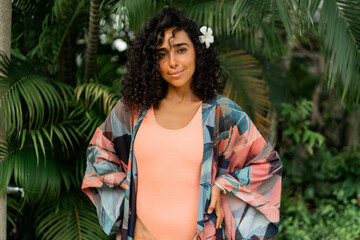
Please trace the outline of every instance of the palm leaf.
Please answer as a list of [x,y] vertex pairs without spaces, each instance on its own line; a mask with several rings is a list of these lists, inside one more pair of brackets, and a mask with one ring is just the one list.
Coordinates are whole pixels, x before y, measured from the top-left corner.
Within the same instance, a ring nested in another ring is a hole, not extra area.
[[304,0],[300,1],[294,0],[287,0],[287,5],[289,6],[292,13],[296,20],[296,23],[298,30],[299,35],[301,36],[305,33],[309,32],[310,28],[314,26],[314,18],[315,14],[319,7],[321,0]]
[[85,111],[85,116],[81,124],[80,126],[79,124],[78,131],[80,131],[83,135],[87,136],[87,137],[84,141],[88,142],[92,136],[98,126],[100,126],[105,119],[106,116],[104,115],[99,114],[98,112],[92,109]]
[[38,220],[36,225],[37,227],[36,231],[37,237],[43,240],[61,240],[65,239],[69,240],[86,239],[88,240],[109,239],[102,230],[99,224],[95,209],[89,200],[82,195],[73,194],[63,196],[56,204],[50,202],[41,206],[41,207],[38,211]]
[[239,21],[235,28],[234,27],[236,19],[231,14],[233,10],[234,5],[235,1],[218,2],[220,1],[208,1],[197,3],[185,9],[185,12],[187,16],[196,22],[201,26],[203,25],[208,26],[212,28],[215,36],[215,43],[218,44],[225,45],[224,41],[231,45],[237,44],[234,47],[242,49],[246,48],[250,48],[254,50],[259,49],[258,46],[257,30],[254,27],[255,23],[254,22],[255,20],[252,15],[246,18],[242,21]]
[[84,10],[86,5],[90,0],[66,1],[60,0],[56,0],[53,6],[52,13],[46,15],[42,24],[42,28],[43,30],[40,35],[38,44],[30,51],[29,50],[28,55],[31,59],[40,52],[43,59],[41,60],[46,60],[48,62],[48,66],[54,66],[49,70],[53,71],[55,70],[56,62],[58,58],[66,37],[69,32],[75,21]]
[[232,99],[240,105],[260,129],[266,136],[268,133],[269,121],[266,119],[270,104],[266,87],[265,80],[261,78],[261,69],[258,61],[250,55],[242,51],[233,51],[219,56],[225,80],[225,85],[224,94]]
[[[66,117],[67,113],[69,98],[73,97],[71,87],[59,82],[53,80],[45,76],[37,75],[22,75],[20,69],[12,66],[5,56],[0,54],[1,58],[0,63],[0,74],[3,74],[0,77],[0,108],[5,110],[4,113],[4,124],[7,135],[10,135],[16,132],[17,134],[21,133],[23,128],[32,129],[38,129],[44,124],[49,124],[58,121],[59,116]],[[11,72],[7,72],[9,68]]]
[[324,1],[321,12],[319,27],[320,36],[323,36],[323,40],[327,55],[329,56],[328,61],[330,61],[329,76],[329,88],[332,89],[336,86],[336,88],[341,90],[342,96],[342,101],[348,105],[352,103],[360,103],[360,86],[359,82],[360,78],[359,72],[360,68],[360,30],[359,26],[360,16],[360,2],[352,0],[348,1],[339,1]]
[[[256,46],[252,46],[251,48],[253,56],[254,55],[262,55],[268,57],[270,60],[279,59],[286,54],[287,51],[286,46],[283,39],[282,32],[280,31],[276,31],[266,23],[264,22],[260,24],[259,29],[259,40],[259,44]],[[254,47],[258,47],[255,50]]]
[[[184,10],[187,16],[201,25],[205,25],[212,28],[215,36],[215,41],[220,38],[219,44],[225,44],[223,40],[231,38],[233,43],[229,43],[232,45],[237,44],[236,48],[244,49],[248,49],[255,53],[260,49],[264,49],[261,51],[272,58],[275,52],[278,56],[282,56],[284,47],[284,42],[281,37],[282,31],[288,31],[292,34],[289,20],[286,14],[286,8],[281,2],[275,1],[258,1],[208,1],[194,4]],[[284,25],[274,24],[282,21],[285,21]],[[279,10],[277,6],[281,7],[282,11]],[[281,29],[285,25],[285,30]]]
[[38,6],[37,2],[29,0],[13,0],[12,3],[13,7],[15,7],[21,9],[23,11],[27,11],[25,12],[33,14],[37,13],[39,9],[39,4]]
[[[219,1],[208,1],[204,2],[197,3],[186,8],[185,12],[188,17],[199,24],[208,26],[212,28],[214,32],[215,36],[231,36],[232,27],[234,23],[234,19],[231,15],[231,11],[234,3],[233,1],[229,1],[219,3]],[[241,32],[240,27],[235,30],[240,30],[235,33],[236,34],[242,33]],[[246,20],[244,24],[248,23]]]
[[29,49],[33,48],[37,42],[38,38],[38,34],[41,30],[41,24],[45,15],[51,11],[51,7],[52,1],[44,0],[12,0],[12,15],[17,17],[12,19],[11,29],[12,41],[11,45],[13,49],[11,50],[13,55],[13,50],[18,48],[25,52]]
[[[273,0],[273,4],[272,2],[273,8],[273,12],[277,12],[278,13],[286,31],[287,35],[291,41],[292,39],[293,41],[293,34],[291,26],[291,24],[287,9],[288,7],[283,0]],[[276,17],[276,15],[273,15],[273,17]]]
[[16,223],[14,222],[17,220],[14,220],[12,215],[11,212],[16,212],[18,214],[23,215],[21,211],[21,207],[20,204],[17,199],[13,198],[12,195],[7,195],[7,203],[8,211],[7,209],[8,214],[7,215],[7,219],[11,224],[14,227],[16,227]]
[[231,12],[231,18],[234,19],[234,23],[232,26],[232,30],[235,30],[241,23],[246,21],[250,16],[255,20],[257,19],[259,21],[253,21],[251,28],[252,27],[256,24],[259,24],[264,17],[264,14],[269,7],[270,7],[272,2],[271,1],[257,0],[252,1],[248,0],[242,1],[236,0],[234,4],[233,5]]
[[25,199],[36,202],[40,202],[48,200],[55,199],[59,197],[63,178],[61,170],[62,166],[57,163],[50,155],[46,155],[46,160],[41,154],[38,158],[34,150],[31,146],[26,146],[20,150],[10,151],[6,159],[0,163],[0,176],[1,184],[8,185],[11,179],[13,179],[15,184],[23,188],[25,193]]
[[25,142],[32,142],[33,147],[36,154],[37,158],[39,157],[39,148],[41,149],[44,157],[46,156],[46,152],[55,150],[58,151],[60,150],[65,153],[69,156],[70,152],[75,150],[75,144],[78,145],[80,144],[80,140],[84,135],[78,130],[77,125],[80,124],[80,120],[67,119],[57,123],[53,124],[45,125],[38,129],[29,131],[24,129],[22,133],[22,145],[20,146],[20,150],[24,146]]
[[72,113],[77,116],[82,116],[81,124],[77,128],[81,135],[88,137],[84,141],[89,141],[96,128],[103,122],[106,117],[111,111],[120,97],[119,95],[113,92],[112,88],[100,83],[86,83],[78,86],[75,90],[75,97],[77,102],[82,105],[77,106]]
[[96,106],[104,115],[108,115],[119,99],[119,96],[111,90],[111,88],[105,85],[97,83],[87,83],[78,86],[75,90],[75,99],[82,104],[85,109],[91,109]]
[[[66,27],[61,34],[57,33],[61,37],[55,48],[53,48],[53,52],[55,57],[54,62],[58,59],[60,52],[67,34],[68,34],[70,28],[74,22],[76,18],[81,12],[83,9],[85,5],[89,0],[82,0],[78,2],[76,7],[69,5],[66,10],[67,11],[63,11],[64,1],[60,0],[56,0],[58,1],[55,1],[53,12],[57,19],[64,19],[64,13],[71,13],[70,17],[67,17],[66,26],[65,24]],[[69,11],[70,9],[74,9],[74,11]],[[67,3],[71,3],[74,1],[70,1]]]
[[[42,151],[42,157],[46,158],[48,152],[61,152],[66,153],[68,157],[72,151],[73,153],[76,148],[84,138],[86,129],[83,129],[78,126],[83,126],[84,122],[83,118],[86,118],[86,114],[81,106],[77,106],[69,115],[66,119],[63,119],[54,123],[43,125],[37,129],[23,129],[21,133],[17,136],[13,136],[9,139],[18,143],[17,149],[21,150],[25,146],[31,144],[35,152],[37,159]],[[99,119],[96,116],[91,120],[93,123],[94,119]],[[0,157],[2,154],[0,146]],[[95,123],[99,123],[97,120]]]
[[101,54],[97,55],[97,66],[95,75],[94,80],[95,78],[95,82],[98,82],[108,86],[112,86],[113,88],[114,93],[120,93],[120,91],[122,87],[121,82],[121,78],[123,73],[120,73],[120,71],[124,72],[126,68],[125,64],[119,66],[119,62],[115,61],[108,60],[112,58],[112,55],[104,54]]

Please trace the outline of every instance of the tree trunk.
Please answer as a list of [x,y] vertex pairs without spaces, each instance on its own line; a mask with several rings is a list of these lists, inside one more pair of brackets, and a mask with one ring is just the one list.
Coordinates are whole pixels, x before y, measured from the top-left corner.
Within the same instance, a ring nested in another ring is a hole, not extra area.
[[93,77],[96,69],[96,55],[98,46],[99,36],[99,24],[100,16],[99,12],[100,8],[101,0],[91,0],[90,3],[90,13],[89,26],[87,44],[86,54],[85,77],[85,82],[86,82],[91,78]]
[[74,47],[74,42],[73,31],[74,30],[70,29],[66,37],[64,42],[58,59],[59,73],[59,77],[61,81],[74,87],[76,86],[76,50]]
[[346,123],[347,123],[345,135],[345,146],[349,147],[348,150],[349,151],[356,149],[356,147],[358,147],[360,140],[359,136],[360,130],[360,107],[358,106],[352,109],[346,118]]
[[[11,22],[12,4],[11,0],[0,0],[0,20],[1,18],[0,25],[0,51],[3,51],[10,59],[11,43]],[[7,209],[7,205],[6,194],[4,197],[0,196],[0,240],[5,240],[6,238]],[[5,142],[4,121],[2,116],[1,120],[0,131],[0,141]],[[1,161],[4,159],[0,159],[0,163]],[[5,186],[0,186],[1,187],[7,187]]]

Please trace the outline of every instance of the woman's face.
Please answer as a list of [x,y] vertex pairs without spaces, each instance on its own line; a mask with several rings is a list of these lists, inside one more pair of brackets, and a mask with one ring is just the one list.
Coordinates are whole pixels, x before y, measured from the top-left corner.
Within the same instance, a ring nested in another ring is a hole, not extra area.
[[159,56],[158,62],[160,67],[160,73],[163,79],[168,83],[169,87],[179,88],[184,89],[190,89],[193,75],[195,71],[196,62],[196,54],[194,46],[187,34],[184,30],[177,31],[174,37],[172,36],[172,32],[174,28],[164,30],[164,37],[162,43],[157,48]]

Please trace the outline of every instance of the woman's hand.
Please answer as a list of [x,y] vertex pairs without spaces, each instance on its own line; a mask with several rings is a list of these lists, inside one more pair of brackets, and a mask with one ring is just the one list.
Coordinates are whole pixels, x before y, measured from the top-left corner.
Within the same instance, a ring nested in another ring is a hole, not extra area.
[[222,228],[221,224],[224,218],[224,212],[221,205],[221,194],[222,194],[221,190],[218,186],[214,185],[213,185],[211,189],[210,206],[209,204],[208,213],[210,215],[215,208],[215,213],[217,217],[216,228],[216,229],[221,228]]

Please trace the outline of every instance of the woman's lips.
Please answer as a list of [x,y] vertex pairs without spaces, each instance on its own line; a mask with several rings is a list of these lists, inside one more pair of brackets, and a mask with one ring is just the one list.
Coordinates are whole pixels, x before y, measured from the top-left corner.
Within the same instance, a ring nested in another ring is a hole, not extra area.
[[184,70],[181,70],[181,71],[169,74],[169,76],[174,77],[175,77],[175,78],[180,76]]

